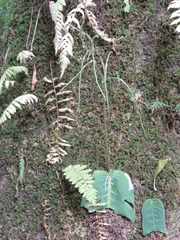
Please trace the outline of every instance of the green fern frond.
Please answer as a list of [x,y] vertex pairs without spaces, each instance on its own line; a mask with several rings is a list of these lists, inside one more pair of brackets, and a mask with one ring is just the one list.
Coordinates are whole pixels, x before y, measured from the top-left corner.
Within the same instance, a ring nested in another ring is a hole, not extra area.
[[155,111],[161,109],[159,108],[168,107],[170,106],[162,102],[156,101],[151,103],[150,102],[149,111],[150,109],[152,113]]
[[93,204],[95,204],[97,200],[97,190],[93,188],[92,184],[93,184],[94,181],[92,175],[91,173],[90,175],[91,169],[84,169],[88,166],[84,165],[73,165],[75,166],[69,165],[71,166],[66,167],[63,171],[66,178],[67,179],[77,188],[78,188],[80,193],[83,194],[83,198],[84,197],[90,202]]
[[23,71],[27,76],[28,72],[28,69],[26,67],[20,66],[12,66],[14,67],[9,67],[3,74],[0,79],[0,94],[2,91],[3,85],[6,83],[4,82],[10,79],[10,78],[15,77],[18,73],[22,73]]
[[30,104],[32,104],[38,101],[38,99],[35,95],[31,94],[24,94],[26,95],[22,95],[13,100],[9,105],[4,111],[0,118],[0,125],[8,119],[11,119],[11,115],[15,114],[18,108],[20,109],[22,108],[21,105]]
[[55,23],[57,22],[57,16],[60,10],[61,11],[63,10],[63,6],[66,6],[66,4],[65,0],[59,0],[55,3],[54,1],[50,1],[49,6],[50,6],[50,10],[52,18]]
[[23,157],[21,156],[19,156],[19,181],[22,186],[24,178],[25,166],[25,161]]

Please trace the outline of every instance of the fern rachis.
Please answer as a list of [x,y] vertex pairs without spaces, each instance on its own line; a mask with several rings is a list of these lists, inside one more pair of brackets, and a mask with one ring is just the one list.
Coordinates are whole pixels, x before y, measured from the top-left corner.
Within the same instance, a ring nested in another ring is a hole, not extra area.
[[[74,120],[70,117],[63,114],[68,113],[73,114],[73,113],[72,109],[66,106],[67,104],[72,102],[73,98],[69,97],[67,97],[69,93],[71,93],[72,92],[68,90],[66,91],[62,91],[61,88],[66,84],[62,82],[58,82],[59,78],[54,78],[51,80],[44,78],[44,81],[48,83],[49,84],[51,84],[53,89],[48,92],[45,96],[47,99],[46,103],[45,103],[48,108],[48,112],[54,113],[55,119],[50,125],[51,130],[51,134],[49,140],[50,152],[47,156],[46,161],[51,164],[57,163],[58,162],[62,162],[62,158],[60,157],[64,157],[68,153],[62,148],[65,147],[70,147],[70,144],[65,140],[59,137],[62,133],[62,131],[72,129],[72,127],[68,123]],[[65,96],[64,100],[61,98]]]

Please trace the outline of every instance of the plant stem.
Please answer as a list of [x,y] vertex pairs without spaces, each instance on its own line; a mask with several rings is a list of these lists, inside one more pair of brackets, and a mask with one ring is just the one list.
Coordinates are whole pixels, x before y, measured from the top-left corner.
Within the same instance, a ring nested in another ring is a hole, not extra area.
[[78,99],[78,103],[77,112],[81,111],[80,110],[80,106],[81,96],[81,89],[82,75],[83,70],[85,65],[84,64],[84,63],[87,57],[88,60],[91,53],[88,52],[90,51],[87,51],[83,58],[81,65],[81,68],[79,74],[79,86]]
[[[103,72],[104,74],[103,79],[102,81],[104,86],[105,98],[103,102],[104,112],[104,120],[105,134],[105,138],[106,154],[106,159],[108,167],[109,172],[110,170],[110,155],[109,151],[108,134],[108,123],[110,110],[109,101],[107,86],[107,73],[108,61],[110,56],[112,52],[110,52],[107,57],[105,64],[104,63],[102,58],[101,56],[101,61],[103,68]],[[107,117],[107,112],[108,110],[108,115]],[[106,109],[107,106],[107,110]]]
[[135,95],[131,88],[129,86],[124,80],[120,78],[119,73],[120,72],[116,72],[116,77],[117,75],[118,82],[122,82],[127,88],[130,94],[131,94],[131,98],[135,99],[134,101],[133,101],[135,105],[135,108],[139,117],[140,124],[143,131],[144,137],[147,138],[147,135],[142,121],[142,117],[139,107],[137,103],[137,101],[135,98]]
[[76,76],[75,76],[62,88],[61,88],[59,92],[61,92],[75,80],[81,73],[86,67],[86,66],[92,62],[93,61],[89,61],[88,63],[84,65],[82,69],[78,72]]
[[33,45],[34,41],[37,28],[39,18],[40,12],[42,7],[40,7],[38,11],[37,17],[34,30],[32,39],[31,44],[30,50],[32,53],[33,49]]

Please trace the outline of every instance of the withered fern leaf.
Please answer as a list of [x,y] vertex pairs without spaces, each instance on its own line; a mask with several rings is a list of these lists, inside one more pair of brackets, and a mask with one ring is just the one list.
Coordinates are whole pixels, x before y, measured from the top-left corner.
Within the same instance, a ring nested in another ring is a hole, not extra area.
[[45,76],[44,81],[49,84],[50,84],[52,88],[48,92],[45,96],[46,100],[45,104],[47,107],[49,113],[51,113],[53,120],[50,126],[51,133],[49,138],[48,143],[50,150],[48,155],[47,156],[46,161],[50,164],[52,164],[62,162],[62,157],[66,156],[67,154],[65,148],[71,146],[68,141],[60,137],[64,131],[73,129],[72,128],[72,127],[69,123],[73,121],[74,119],[67,115],[71,115],[73,114],[73,110],[71,109],[71,105],[73,98],[67,96],[72,92],[68,90],[61,90],[64,85],[66,85],[66,83],[62,82],[60,82],[60,78],[53,78],[52,80],[48,79]]

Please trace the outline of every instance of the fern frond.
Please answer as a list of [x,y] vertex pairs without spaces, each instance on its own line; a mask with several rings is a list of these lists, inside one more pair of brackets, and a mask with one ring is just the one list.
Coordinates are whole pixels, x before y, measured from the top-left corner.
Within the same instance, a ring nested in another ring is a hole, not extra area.
[[81,4],[80,3],[77,7],[68,13],[66,23],[65,21],[65,25],[66,31],[70,31],[69,30],[72,25],[72,23],[75,23],[79,29],[81,28],[80,25],[79,21],[76,17],[76,14],[79,13],[81,14],[84,19],[84,11],[81,9],[85,7]]
[[63,139],[58,136],[58,132],[57,131],[54,135],[52,132],[51,138],[49,144],[51,148],[50,147],[50,151],[46,158],[46,162],[50,164],[54,164],[57,163],[62,162],[62,157],[66,156],[67,154],[67,152],[63,149],[61,148],[64,147],[69,147],[71,146],[67,141]]
[[10,86],[14,86],[15,82],[15,81],[6,80],[4,84],[5,88],[9,88]]
[[104,40],[108,42],[110,42],[114,43],[115,39],[113,38],[109,38],[108,35],[101,30],[100,29],[96,20],[96,18],[94,14],[89,10],[85,9],[85,13],[88,19],[91,26],[96,33]]
[[19,156],[19,180],[20,184],[23,184],[24,177],[25,167],[25,161],[23,157],[21,156]]
[[150,102],[149,110],[151,110],[152,114],[155,110],[156,111],[164,107],[168,107],[170,106],[162,102],[156,101],[151,103]]
[[70,63],[70,61],[68,57],[68,55],[72,56],[73,54],[73,47],[74,41],[72,35],[69,33],[67,33],[63,38],[61,42],[60,48],[61,54],[60,52],[59,62],[61,65],[61,76],[59,77],[62,77],[67,67]]
[[90,174],[91,170],[92,169],[84,169],[88,166],[84,165],[77,165],[71,166],[71,165],[67,167],[63,170],[63,171],[66,178],[67,179],[77,188],[78,188],[80,193],[83,194],[83,198],[84,197],[90,202],[93,204],[95,204],[97,200],[97,190],[93,188],[92,184],[94,180],[93,179],[92,174]]
[[26,95],[22,95],[14,99],[4,111],[0,118],[0,125],[8,119],[11,119],[11,115],[15,114],[18,108],[20,109],[23,107],[20,105],[31,104],[32,104],[38,101],[38,99],[35,95],[31,94],[24,94]]
[[22,63],[26,63],[26,62],[29,58],[30,60],[34,57],[36,56],[30,51],[24,50],[20,52],[17,57],[17,61],[20,61],[21,65]]
[[[67,106],[67,103],[69,103],[74,99],[67,96],[67,95],[72,92],[68,90],[62,91],[61,88],[67,84],[63,82],[59,82],[60,78],[54,78],[51,80],[44,78],[44,81],[48,83],[52,83],[52,85],[53,89],[48,92],[45,96],[47,99],[45,104],[48,108],[48,112],[51,112],[55,114],[55,119],[50,125],[51,130],[51,134],[49,138],[49,142],[50,152],[47,156],[46,160],[49,164],[53,164],[57,163],[62,162],[62,157],[63,157],[68,154],[67,153],[63,148],[64,147],[70,147],[71,145],[65,140],[59,137],[63,131],[67,129],[69,130],[73,128],[68,124],[65,123],[67,122],[69,123],[74,120],[68,116],[64,116],[66,113],[71,114],[73,113],[72,109]],[[61,98],[65,96],[64,100]]]
[[57,19],[55,27],[55,35],[54,42],[55,54],[57,54],[60,49],[61,43],[63,37],[65,32],[65,28],[64,17],[62,13],[60,11],[57,16]]
[[27,76],[28,72],[28,69],[26,67],[20,66],[12,66],[14,67],[9,67],[3,74],[0,79],[0,94],[2,91],[3,85],[6,83],[4,82],[8,80],[13,77],[14,77],[18,74],[24,72]]
[[56,4],[54,1],[50,1],[49,3],[51,15],[54,22],[56,23],[57,21],[57,16],[60,11],[62,11],[64,6],[66,6],[66,4],[64,0],[57,0]]
[[46,162],[50,164],[54,164],[57,163],[62,162],[62,160],[61,156],[63,156],[67,155],[67,152],[65,151],[61,148],[57,146],[54,146],[56,147],[52,147],[50,150],[50,153],[48,154],[46,158]]
[[[171,14],[170,19],[175,18],[176,18],[176,19],[172,21],[170,25],[172,25],[180,23],[180,4],[180,0],[173,0],[170,4],[168,8],[168,10],[171,9],[179,9],[177,10]],[[180,33],[180,24],[179,24],[175,30],[176,32]]]

